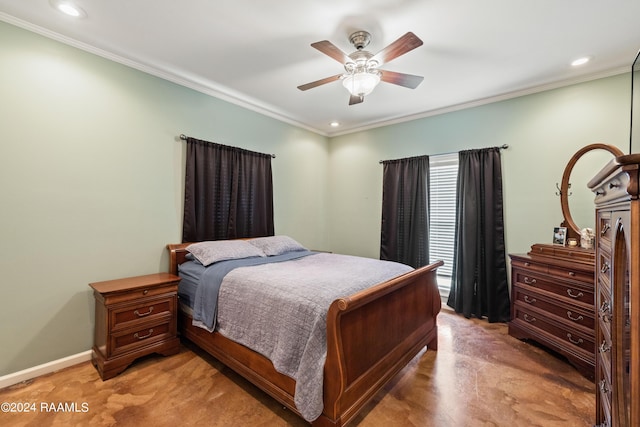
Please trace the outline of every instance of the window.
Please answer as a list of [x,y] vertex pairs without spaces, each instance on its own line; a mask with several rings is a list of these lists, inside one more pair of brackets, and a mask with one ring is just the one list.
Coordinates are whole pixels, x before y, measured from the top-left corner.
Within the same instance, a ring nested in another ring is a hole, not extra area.
[[438,269],[438,282],[441,294],[444,299],[448,296],[451,283],[454,249],[456,204],[456,194],[458,166],[458,153],[451,153],[442,155],[430,156],[430,227],[429,246],[430,261],[443,260],[445,264]]

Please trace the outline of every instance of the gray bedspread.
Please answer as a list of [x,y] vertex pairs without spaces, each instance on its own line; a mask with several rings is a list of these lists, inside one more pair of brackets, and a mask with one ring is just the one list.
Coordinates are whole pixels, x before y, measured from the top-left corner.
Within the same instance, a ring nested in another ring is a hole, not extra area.
[[219,290],[217,321],[217,329],[221,334],[262,354],[272,361],[276,370],[296,380],[294,401],[298,410],[307,421],[315,420],[323,411],[323,372],[326,355],[326,318],[329,306],[333,301],[413,270],[410,266],[397,263],[344,255],[318,253],[296,260],[234,269],[226,275]]
[[294,251],[275,256],[267,257],[257,257],[245,258],[221,261],[206,267],[198,263],[185,263],[185,266],[179,266],[180,275],[189,275],[191,279],[195,279],[199,285],[196,290],[192,305],[193,313],[193,324],[203,328],[211,332],[215,329],[216,324],[219,290],[223,280],[226,275],[235,268],[252,266],[270,263],[276,263],[300,258],[313,254],[313,252],[305,250],[306,251]]

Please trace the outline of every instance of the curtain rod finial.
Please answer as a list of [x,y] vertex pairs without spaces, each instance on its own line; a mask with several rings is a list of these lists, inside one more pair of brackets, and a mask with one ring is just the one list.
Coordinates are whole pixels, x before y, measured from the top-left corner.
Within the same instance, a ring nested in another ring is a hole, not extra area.
[[185,140],[185,141],[187,140],[187,136],[183,134],[180,134],[179,136],[180,140]]

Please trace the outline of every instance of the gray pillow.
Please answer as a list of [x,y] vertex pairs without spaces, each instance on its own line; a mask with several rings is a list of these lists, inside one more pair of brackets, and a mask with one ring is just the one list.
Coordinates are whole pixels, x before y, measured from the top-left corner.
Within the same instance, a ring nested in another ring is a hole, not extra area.
[[266,256],[264,252],[257,247],[248,243],[244,240],[221,240],[219,241],[208,241],[196,243],[187,246],[186,250],[192,254],[195,258],[205,266],[207,266],[216,262],[225,260],[246,258],[253,257],[262,257]]
[[274,256],[293,251],[302,251],[308,249],[290,237],[283,235],[271,236],[251,239],[247,241],[252,245],[258,248],[268,256]]

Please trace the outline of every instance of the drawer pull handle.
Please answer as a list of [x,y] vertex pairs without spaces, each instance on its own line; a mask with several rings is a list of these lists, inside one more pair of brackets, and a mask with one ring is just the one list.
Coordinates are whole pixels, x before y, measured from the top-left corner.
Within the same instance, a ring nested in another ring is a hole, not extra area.
[[605,381],[604,379],[600,381],[599,386],[600,389],[603,393],[608,394],[609,392],[609,390],[606,383],[606,379]]
[[606,234],[610,227],[610,225],[609,223],[605,223],[601,231],[601,235],[605,236],[604,235]]
[[583,340],[580,338],[579,338],[576,340],[573,339],[571,334],[569,333],[567,333],[567,337],[570,342],[577,345],[583,343]]
[[146,289],[144,290],[143,290],[142,294],[145,295],[147,295],[149,291]]
[[533,304],[537,302],[538,301],[534,298],[531,298],[527,295],[524,296],[524,301],[530,304]]
[[606,343],[607,342],[603,340],[603,341],[599,347],[600,352],[603,353],[607,352],[611,350],[611,345],[607,345]]
[[530,278],[525,276],[524,281],[525,284],[529,284],[530,285],[535,284],[537,283],[536,279],[530,279]]
[[596,196],[600,196],[605,194],[606,193],[602,190],[598,189],[597,191],[596,189]]
[[528,315],[528,314],[525,313],[524,316],[524,320],[530,323],[532,323],[536,321],[536,318]]
[[532,265],[528,262],[525,262],[524,265],[525,267],[529,267]]
[[140,335],[136,332],[134,335],[134,337],[140,340],[150,337],[153,333],[153,329],[149,329],[149,332],[145,335]]
[[577,321],[582,321],[584,319],[582,315],[578,315],[577,317],[573,317],[571,311],[567,311],[567,315],[570,320]]
[[601,303],[600,309],[599,307],[599,315],[601,319],[605,322],[609,322],[611,318],[610,309],[610,302],[606,300]]
[[618,182],[614,181],[609,184],[609,189],[612,189],[617,188],[621,185]]
[[141,313],[137,310],[134,311],[135,314],[139,317],[144,317],[150,315],[153,311],[154,307],[152,306],[151,306],[148,311],[149,312]]
[[601,273],[606,273],[610,268],[610,266],[608,262],[604,262],[600,270]]
[[574,277],[576,276],[576,273],[572,271],[571,270],[568,274],[569,276]]
[[574,294],[572,289],[567,289],[567,292],[570,297],[575,298],[579,298],[583,296],[585,295],[581,292],[576,293],[578,294]]

